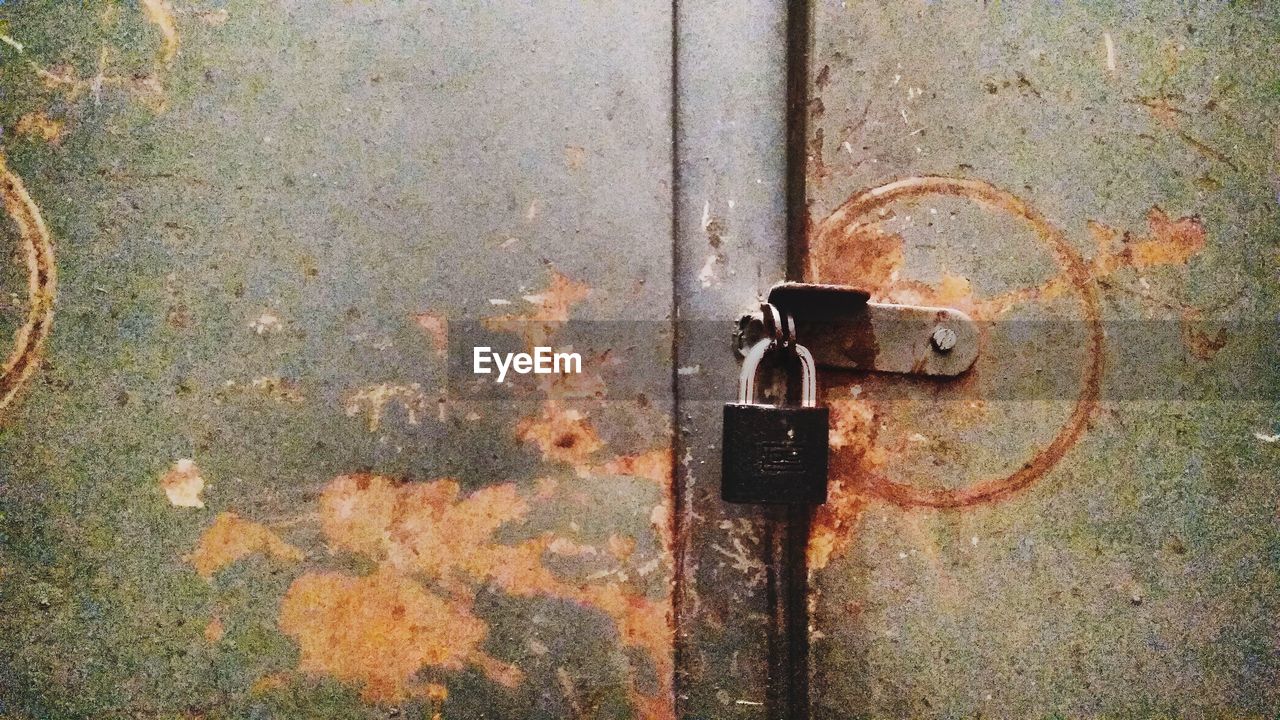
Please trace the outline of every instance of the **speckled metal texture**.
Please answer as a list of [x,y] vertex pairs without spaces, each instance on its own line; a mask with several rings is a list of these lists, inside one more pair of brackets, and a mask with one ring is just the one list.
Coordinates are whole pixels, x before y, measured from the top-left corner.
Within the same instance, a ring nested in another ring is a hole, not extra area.
[[[825,374],[826,398],[833,412],[832,501],[819,511],[809,543],[813,716],[817,718],[1274,718],[1280,709],[1280,576],[1277,472],[1280,386],[1264,332],[1204,330],[1216,321],[1273,324],[1280,307],[1276,177],[1280,14],[1273,3],[1162,2],[1034,3],[815,2],[810,75],[808,194],[811,230],[804,258],[806,280],[860,283],[878,300],[960,308],[984,326],[984,345],[973,370],[959,383],[909,383],[902,378]],[[1010,328],[1053,328],[1052,335],[1010,332]],[[1151,333],[1122,332],[1119,323],[1138,323]]]
[[[1,330],[6,344],[0,409],[0,718],[669,718],[673,717],[671,479],[671,7],[639,3],[457,3],[260,0],[0,1]],[[445,353],[462,320],[554,343],[567,320],[641,322],[643,340],[584,354],[583,374],[476,401],[450,384]],[[658,368],[661,385],[609,392],[630,367]]]

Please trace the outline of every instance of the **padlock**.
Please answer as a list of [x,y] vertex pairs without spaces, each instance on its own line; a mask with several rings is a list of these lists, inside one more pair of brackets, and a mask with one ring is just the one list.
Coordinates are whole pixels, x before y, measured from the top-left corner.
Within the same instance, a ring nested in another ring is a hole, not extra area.
[[724,405],[723,419],[722,499],[731,503],[816,505],[824,503],[827,499],[829,416],[828,408],[816,406],[816,373],[813,358],[807,349],[797,344],[789,344],[784,350],[793,350],[800,361],[802,388],[802,406],[772,406],[755,404],[755,379],[759,364],[771,350],[784,347],[770,337],[756,343],[745,356],[739,383],[738,402]]

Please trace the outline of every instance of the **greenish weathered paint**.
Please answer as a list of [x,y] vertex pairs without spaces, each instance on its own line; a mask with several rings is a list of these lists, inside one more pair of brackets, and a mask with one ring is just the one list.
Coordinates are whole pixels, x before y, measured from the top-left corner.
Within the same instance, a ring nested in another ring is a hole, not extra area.
[[[637,317],[660,330],[652,348],[589,349],[585,382],[607,382],[613,367],[670,368],[662,340],[670,298],[669,9],[622,6],[432,7],[413,3],[32,2],[0,4],[0,121],[4,161],[38,206],[55,240],[59,301],[42,365],[1,419],[0,458],[0,717],[628,717],[671,713],[669,384],[599,398],[554,385],[502,400],[469,401],[446,381],[440,321],[517,314],[554,334],[564,319]],[[20,251],[0,277],[20,305],[5,310],[0,331],[18,328],[25,277]],[[18,249],[18,230],[6,217],[0,240]]]
[[[873,473],[910,488],[959,490],[1015,472],[1062,427],[1075,394],[1045,389],[1051,379],[1080,372],[1088,360],[1080,337],[992,340],[968,383],[884,401],[891,379],[864,379],[857,400],[845,401],[852,378],[828,378],[831,402],[868,415],[875,439],[859,435],[834,461],[849,468],[839,530],[817,529],[840,549],[813,572],[814,709],[817,717],[1272,717],[1280,710],[1277,539],[1277,380],[1267,328],[1280,308],[1277,274],[1277,38],[1280,16],[1266,3],[848,3],[816,4],[809,191],[815,224],[857,191],[900,178],[935,174],[982,180],[1017,196],[1059,228],[1086,264],[1088,282],[1075,287],[1030,229],[991,206],[934,194],[891,205],[902,254],[895,260],[892,245],[813,240],[810,269],[826,282],[863,282],[884,298],[941,297],[990,321],[993,339],[1022,319],[1048,319],[1066,330],[1083,321],[1079,292],[1091,286],[1099,293],[1105,339],[1100,402],[1078,440],[1027,488],[999,499],[940,510],[884,499],[883,486],[853,475]],[[1205,322],[1238,321],[1222,337],[1196,335]],[[1248,399],[1232,389],[1237,382],[1251,389]],[[1006,309],[991,300],[1021,298]]]

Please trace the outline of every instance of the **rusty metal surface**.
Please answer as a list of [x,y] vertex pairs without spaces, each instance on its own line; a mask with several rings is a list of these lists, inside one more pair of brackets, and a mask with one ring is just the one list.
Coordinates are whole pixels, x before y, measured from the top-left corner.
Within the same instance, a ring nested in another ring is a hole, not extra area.
[[[977,358],[980,329],[964,312],[951,308],[882,303],[862,303],[859,307],[824,313],[813,308],[794,310],[794,328],[796,340],[811,351],[817,364],[822,368],[945,378],[959,376],[968,370]],[[767,335],[761,311],[755,311],[739,317],[734,342],[735,350],[740,355]]]
[[[0,178],[4,292],[0,331],[14,342],[0,384],[0,710],[4,718],[211,717],[672,718],[671,389],[671,8],[655,4],[216,1],[65,2],[0,2]],[[444,349],[460,318],[554,340],[565,320],[636,320],[654,330],[642,341],[586,355],[583,376],[473,403],[448,387]],[[612,381],[636,366],[658,369],[662,385],[611,394]]]
[[[1280,711],[1280,583],[1277,466],[1280,385],[1262,335],[1201,330],[1213,319],[1274,323],[1279,306],[1276,173],[1280,16],[1272,3],[888,3],[853,1],[814,5],[808,177],[812,229],[804,260],[807,281],[861,284],[878,300],[960,308],[989,330],[974,370],[953,384],[915,384],[902,378],[823,374],[833,417],[833,501],[819,511],[810,541],[813,717],[981,717],[1272,718]],[[1114,332],[1119,321],[1146,323],[1151,337]],[[1052,336],[1018,336],[1017,327],[1052,327]],[[1232,389],[1260,371],[1252,397]],[[888,195],[894,200],[867,207],[866,197]]]

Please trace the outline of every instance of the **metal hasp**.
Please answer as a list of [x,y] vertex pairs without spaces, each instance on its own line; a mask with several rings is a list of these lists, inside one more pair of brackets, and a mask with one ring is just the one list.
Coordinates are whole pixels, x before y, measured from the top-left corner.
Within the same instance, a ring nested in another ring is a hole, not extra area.
[[[957,376],[968,370],[977,359],[979,331],[976,324],[966,313],[949,308],[870,302],[870,293],[854,287],[794,282],[776,284],[769,293],[766,301],[794,319],[796,336],[809,348],[820,367],[943,377]],[[765,334],[762,314],[758,311],[741,316],[735,336],[735,348],[741,356]]]

